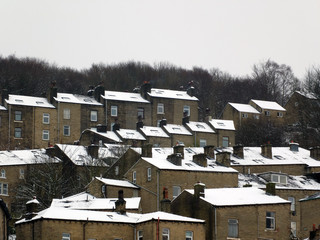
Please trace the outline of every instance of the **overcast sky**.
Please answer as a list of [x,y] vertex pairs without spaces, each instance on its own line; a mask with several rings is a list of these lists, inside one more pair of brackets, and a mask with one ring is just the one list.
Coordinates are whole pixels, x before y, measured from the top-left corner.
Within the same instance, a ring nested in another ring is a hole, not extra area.
[[9,0],[0,0],[0,54],[4,57],[14,54],[18,57],[36,57],[61,66],[65,66],[81,69],[90,67],[92,63],[103,63],[108,64],[132,60],[144,62],[151,64],[162,62],[167,62],[189,69],[195,66],[206,68],[218,68],[233,75],[250,75],[254,64],[271,59],[280,64],[285,64],[291,66],[295,75],[301,78],[309,67],[320,64],[320,0],[314,0],[164,0],[158,1],[146,0]]

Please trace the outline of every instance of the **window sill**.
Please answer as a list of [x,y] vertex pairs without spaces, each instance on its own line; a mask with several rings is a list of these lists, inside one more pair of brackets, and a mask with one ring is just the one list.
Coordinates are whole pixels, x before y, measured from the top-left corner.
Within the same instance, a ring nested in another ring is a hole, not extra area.
[[10,196],[7,194],[0,194],[0,196]]
[[15,120],[14,119],[14,123],[23,123],[23,121]]
[[278,232],[277,229],[265,229],[265,232]]
[[24,138],[20,138],[14,137],[15,140],[22,140]]

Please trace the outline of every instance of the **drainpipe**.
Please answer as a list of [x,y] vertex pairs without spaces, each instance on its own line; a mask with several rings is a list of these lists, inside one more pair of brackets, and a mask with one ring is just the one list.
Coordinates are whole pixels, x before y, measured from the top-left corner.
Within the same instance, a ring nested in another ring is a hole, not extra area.
[[58,119],[57,123],[58,125],[57,129],[58,141],[56,142],[60,143],[60,101],[58,101]]
[[88,217],[86,221],[83,225],[83,240],[87,239],[86,238],[85,230],[86,226],[88,223]]
[[196,147],[196,134],[198,133],[194,132],[195,134],[194,143],[194,147]]
[[9,122],[8,137],[8,150],[10,150],[11,144],[11,105],[9,105],[9,120],[8,118]]
[[107,118],[108,116],[107,112],[108,108],[107,107],[107,99],[105,99],[105,113],[106,121],[105,119],[106,125],[107,127],[108,125],[107,126],[108,123],[108,119]]
[[216,207],[214,207],[215,219],[215,224],[214,229],[215,227],[215,239],[217,240],[217,216]]
[[158,216],[157,227],[157,240],[159,240],[159,221],[160,221]]
[[259,215],[258,206],[256,206],[257,220],[257,239],[259,239]]
[[157,211],[159,211],[159,206],[160,198],[159,200],[160,194],[160,188],[159,184],[160,180],[160,173],[158,169],[157,171]]
[[134,232],[134,238],[132,239],[136,240],[136,226],[131,224],[128,225],[133,228]]
[[31,108],[33,109],[33,137],[32,148],[35,148],[35,137],[36,133],[35,135],[36,128],[35,123],[35,107]]

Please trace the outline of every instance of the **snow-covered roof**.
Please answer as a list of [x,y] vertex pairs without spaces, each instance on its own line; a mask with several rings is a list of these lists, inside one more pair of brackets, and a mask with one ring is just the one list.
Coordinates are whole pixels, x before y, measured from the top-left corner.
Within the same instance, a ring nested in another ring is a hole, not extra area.
[[[185,146],[184,151],[184,157],[181,162],[181,166],[178,166],[168,161],[167,158],[170,155],[174,153],[173,148],[152,148],[152,158],[141,157],[143,160],[147,162],[160,169],[166,170],[189,171],[215,172],[229,172],[238,173],[235,169],[228,167],[217,165],[213,159],[207,158],[207,167],[200,166],[193,161],[193,156],[197,154],[204,154],[204,147],[192,147],[186,148]],[[139,153],[141,153],[141,148],[131,148]]]
[[47,98],[37,97],[29,96],[17,95],[13,95],[9,94],[9,98],[5,100],[7,104],[14,105],[31,106],[36,107],[51,108],[55,108],[53,105],[48,102]]
[[45,153],[45,149],[34,149],[30,150],[22,150],[4,151],[0,151],[0,166],[20,165],[33,164],[38,164],[50,161],[51,162],[56,162],[61,161],[57,158],[51,158]]
[[[320,162],[310,157],[310,151],[300,147],[298,151],[292,151],[287,147],[272,147],[272,159],[265,157],[261,155],[261,147],[244,147],[244,159],[239,158],[231,154],[231,166],[246,165],[302,165],[306,165],[310,167],[320,167]],[[228,151],[232,153],[233,152],[232,148],[224,148],[224,151]]]
[[313,100],[317,100],[317,97],[311,93],[307,92],[297,91],[295,92],[305,97]]
[[0,111],[3,111],[7,110],[4,106],[0,105]]
[[58,102],[71,103],[80,104],[93,105],[102,106],[104,105],[100,103],[93,98],[92,98],[88,96],[75,94],[65,93],[57,93],[57,97],[54,97],[54,99]]
[[146,103],[150,103],[150,102],[146,100],[138,93],[123,92],[111,91],[105,91],[105,95],[103,96],[102,97],[107,100],[124,101],[133,102]]
[[189,123],[187,123],[187,125],[192,131],[197,132],[214,133],[216,132],[208,125],[209,124],[203,122],[199,122],[189,121]]
[[320,199],[320,192],[316,193],[312,195],[311,195],[299,200],[300,202],[305,201],[313,200]]
[[[249,187],[243,188],[222,188],[204,189],[204,197],[199,197],[209,203],[215,206],[231,206],[252,205],[278,204],[289,203],[291,202],[283,199],[278,196],[269,195],[263,190],[257,188]],[[184,190],[194,195],[194,189],[190,190]]]
[[[268,172],[270,173],[263,173],[266,174],[281,174],[287,176],[287,184],[282,184],[276,183],[276,189],[307,190],[313,190],[320,191],[320,183],[319,183],[313,179],[309,178],[305,176],[296,176],[273,172]],[[250,174],[246,175],[239,173],[238,178],[239,183],[239,187],[243,187],[244,185],[249,184],[253,187],[261,188],[265,188],[268,181],[264,178],[260,176],[263,174]]]
[[117,132],[120,136],[122,139],[129,140],[140,140],[144,141],[146,140],[143,136],[142,134],[135,130],[129,129],[119,129],[121,130],[117,130]]
[[260,112],[258,111],[252,106],[248,104],[232,103],[227,103],[230,105],[238,111],[240,112],[249,113],[260,114]]
[[181,91],[164,89],[160,89],[152,88],[150,93],[148,93],[151,97],[168,98],[174,99],[189,100],[193,101],[197,101],[199,100],[195,97],[194,96],[192,97],[185,91]]
[[163,212],[156,212],[143,214],[133,213],[126,212],[126,214],[120,214],[116,212],[107,212],[84,210],[76,210],[57,207],[51,207],[39,212],[36,216],[29,220],[23,219],[15,223],[19,224],[36,220],[41,219],[50,219],[65,220],[98,222],[113,223],[117,223],[134,224],[141,223],[153,220],[168,221],[184,222],[197,223],[204,223],[204,220],[186,217],[169,213]]
[[99,147],[98,154],[98,158],[100,159],[94,159],[89,155],[87,147],[78,145],[59,144],[55,145],[60,148],[68,157],[74,164],[78,165],[99,166],[104,166],[106,165],[103,160],[103,159],[110,158],[115,158],[119,157],[117,151],[111,148],[105,147]]
[[257,100],[251,99],[252,103],[253,102],[258,106],[263,109],[273,110],[282,111],[286,111],[286,109],[285,109],[277,103],[273,101],[269,101]]
[[[85,210],[111,210],[115,209],[115,203],[117,200],[117,198],[96,198],[90,194],[86,193],[80,193],[67,198],[59,199],[53,199],[51,205],[51,207],[56,207],[72,209]],[[135,197],[133,198],[123,198],[126,202],[126,209],[134,209],[138,210],[140,206],[141,197]]]
[[160,137],[169,138],[169,136],[165,133],[161,127],[144,126],[143,127],[139,129],[142,131],[145,136],[150,137]]
[[227,120],[217,119],[213,119],[208,122],[213,126],[214,129],[221,130],[228,130],[235,131],[234,123],[233,120]]
[[121,140],[114,131],[100,132],[97,131],[97,128],[92,128],[88,131],[90,131],[101,136],[109,139],[115,142],[121,143],[122,142]]
[[140,188],[130,182],[126,180],[122,180],[110,179],[99,177],[95,177],[95,179],[96,179],[107,185],[114,186],[130,188],[134,188],[137,189]]
[[183,125],[171,124],[167,124],[163,126],[169,134],[174,134],[187,135],[191,135],[193,134],[189,132]]

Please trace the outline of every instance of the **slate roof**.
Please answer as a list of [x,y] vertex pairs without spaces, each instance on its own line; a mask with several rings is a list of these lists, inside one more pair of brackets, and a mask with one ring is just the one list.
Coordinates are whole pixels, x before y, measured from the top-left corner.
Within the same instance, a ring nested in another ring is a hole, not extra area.
[[209,124],[203,122],[199,122],[189,121],[189,123],[187,123],[187,125],[192,131],[197,132],[214,133],[216,132],[208,125]]
[[183,125],[171,124],[167,124],[163,126],[169,134],[174,134],[187,135],[191,135],[193,134],[189,132]]
[[50,104],[47,99],[47,98],[38,97],[19,95],[13,95],[9,94],[9,98],[5,100],[7,104],[14,105],[29,106],[36,107],[51,108],[55,108],[54,105]]
[[133,102],[146,103],[150,103],[150,102],[146,100],[138,93],[123,92],[113,91],[105,91],[105,93],[102,97],[107,100],[122,101]]
[[57,97],[54,97],[54,98],[57,102],[72,103],[77,104],[94,105],[98,106],[102,106],[104,105],[100,103],[93,98],[92,98],[88,96],[75,94],[65,93],[57,93]]
[[199,100],[195,97],[194,96],[192,97],[185,91],[181,91],[165,89],[160,89],[152,88],[150,93],[148,93],[151,97],[166,98],[177,99],[193,101],[197,101]]
[[169,136],[165,133],[161,127],[144,126],[141,129],[140,127],[140,132],[141,130],[143,134],[148,137],[158,137],[169,138]]
[[249,113],[259,114],[261,113],[252,106],[248,104],[232,103],[229,102],[228,104],[230,105],[238,111],[240,112]]
[[212,125],[214,129],[219,130],[226,130],[235,131],[234,123],[233,120],[227,120],[217,119],[213,119],[209,121],[209,125],[210,124]]
[[285,109],[277,103],[273,101],[269,101],[257,100],[251,99],[251,101],[255,103],[255,104],[263,109],[274,110],[282,111],[286,111],[286,109]]

